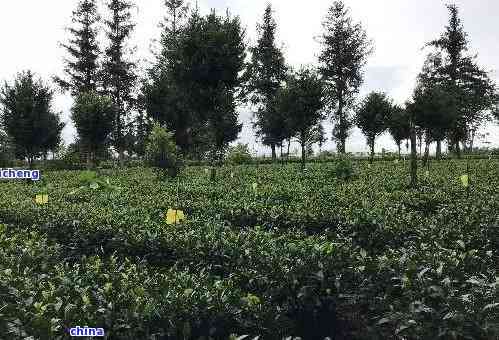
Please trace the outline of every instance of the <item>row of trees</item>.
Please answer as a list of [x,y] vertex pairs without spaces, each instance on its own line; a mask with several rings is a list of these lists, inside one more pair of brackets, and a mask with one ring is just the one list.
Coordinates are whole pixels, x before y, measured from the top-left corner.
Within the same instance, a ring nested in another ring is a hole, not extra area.
[[[388,130],[396,143],[400,152],[402,141],[410,139],[412,127],[421,143],[425,145],[425,154],[427,159],[430,143],[436,143],[437,159],[441,157],[443,141],[447,141],[450,151],[455,152],[460,156],[463,147],[468,151],[472,151],[477,132],[481,125],[492,117],[491,113],[497,115],[498,96],[496,86],[485,70],[478,66],[475,56],[468,53],[469,41],[458,14],[458,8],[454,5],[447,5],[450,15],[449,22],[440,38],[426,44],[426,48],[432,48],[417,81],[413,97],[402,106],[396,105],[383,93],[373,92],[358,103],[356,97],[363,80],[363,71],[367,58],[373,52],[373,47],[361,25],[352,21],[349,11],[342,1],[335,1],[326,16],[318,69],[323,86],[323,100],[324,118],[330,116],[334,124],[333,137],[337,142],[338,153],[345,153],[345,142],[354,124],[365,134],[373,157],[376,137]],[[279,89],[285,86],[286,67],[281,52],[274,43],[276,26],[269,6],[265,13],[263,23],[259,28],[259,40],[253,51],[250,69],[253,73],[250,89],[254,92],[253,103],[259,105],[256,114],[256,129],[264,143],[272,148],[272,156],[276,157],[275,146],[295,136],[296,130],[286,128],[285,121],[293,119],[286,110],[273,104],[273,99],[279,96]]]
[[[59,87],[73,96],[72,119],[78,132],[77,144],[91,165],[100,153],[112,146],[122,162],[126,154],[144,156],[146,138],[155,120],[173,133],[176,144],[183,155],[192,158],[208,158],[220,162],[228,145],[237,139],[242,127],[238,120],[237,107],[248,102],[255,111],[254,128],[259,139],[272,150],[272,158],[277,158],[277,148],[289,144],[294,139],[300,142],[304,161],[307,149],[314,143],[325,143],[324,120],[330,118],[334,125],[333,136],[339,153],[346,153],[346,141],[353,126],[357,125],[365,135],[373,156],[376,137],[388,130],[399,147],[414,134],[425,142],[427,155],[431,143],[437,143],[437,155],[441,154],[442,144],[446,140],[451,151],[471,150],[479,126],[490,118],[498,99],[495,85],[486,71],[477,65],[475,56],[467,53],[469,43],[455,5],[448,6],[450,13],[449,23],[441,37],[426,44],[432,49],[419,76],[413,97],[403,106],[397,106],[383,93],[373,92],[359,102],[357,96],[364,79],[363,70],[374,45],[360,24],[353,21],[350,11],[342,1],[334,1],[325,18],[317,67],[301,67],[296,71],[286,63],[283,52],[276,41],[277,24],[270,4],[266,7],[262,21],[257,27],[258,37],[255,45],[247,47],[244,31],[238,17],[230,14],[220,15],[213,11],[207,15],[200,15],[198,8],[190,8],[184,0],[165,0],[167,14],[163,24],[159,48],[145,76],[140,79],[129,42],[135,26],[132,15],[133,0],[106,0],[106,15],[102,20],[95,0],[80,0],[74,12],[68,41],[61,45],[66,51],[64,76],[53,78]],[[14,147],[16,156],[32,161],[57,147],[63,125],[50,106],[53,91],[29,72],[20,73],[12,85],[5,84],[2,93],[2,127]],[[101,47],[98,32],[103,27],[105,34],[105,47]]]

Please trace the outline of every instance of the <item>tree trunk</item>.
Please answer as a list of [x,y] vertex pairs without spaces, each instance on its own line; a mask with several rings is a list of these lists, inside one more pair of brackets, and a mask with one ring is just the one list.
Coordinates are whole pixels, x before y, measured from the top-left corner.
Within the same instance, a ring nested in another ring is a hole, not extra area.
[[272,161],[275,161],[277,158],[276,150],[276,146],[273,142],[271,145],[272,155]]
[[397,143],[398,151],[398,159],[401,160],[401,142],[399,142]]
[[461,156],[461,149],[459,141],[458,140],[455,144],[455,151],[457,155],[457,158],[459,159],[463,158]]
[[290,151],[291,139],[288,140],[287,151],[287,159],[289,160]]
[[124,151],[120,146],[119,157],[119,163],[120,167],[123,167],[124,165],[125,156],[124,155]]
[[425,167],[428,161],[429,157],[429,149],[430,143],[427,138],[427,140],[425,142],[425,149],[423,163],[423,167]]
[[442,148],[442,141],[440,140],[437,141],[436,152],[436,158],[437,160],[441,160]]
[[302,172],[305,168],[306,164],[306,144],[304,140],[305,140],[302,135],[301,148],[302,153],[301,158],[301,164]]
[[410,167],[411,181],[410,186],[414,189],[417,185],[417,140],[416,131],[414,125],[414,123],[411,123],[411,160]]
[[422,137],[420,137],[419,140],[419,157],[422,158]]
[[92,169],[92,153],[91,151],[87,151],[87,168],[88,170]]
[[473,153],[474,143],[474,142],[476,135],[476,129],[473,129],[471,133],[470,143],[468,153]]
[[346,133],[345,128],[346,124],[344,114],[344,107],[343,98],[341,94],[338,101],[338,109],[337,113],[339,124],[339,130],[338,128],[339,133],[338,144],[337,142],[338,153],[343,154],[347,153],[346,152]]
[[374,161],[375,151],[375,144],[374,140],[370,142],[370,147],[371,153],[370,158],[370,162],[372,165]]

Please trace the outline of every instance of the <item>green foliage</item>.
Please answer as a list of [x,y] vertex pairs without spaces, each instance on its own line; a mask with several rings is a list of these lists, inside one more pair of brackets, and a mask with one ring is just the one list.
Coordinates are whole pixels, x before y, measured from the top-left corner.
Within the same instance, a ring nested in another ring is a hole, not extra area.
[[274,99],[286,78],[287,69],[282,51],[276,45],[275,37],[277,29],[277,24],[273,16],[273,10],[269,3],[265,10],[264,16],[261,24],[257,25],[257,29],[259,36],[256,45],[250,48],[251,54],[251,62],[248,67],[247,74],[248,80],[247,91],[251,93],[251,102],[257,106],[255,127],[257,135],[261,137],[264,144],[273,147],[273,155],[275,158],[275,147],[285,139],[290,137],[285,123],[286,119],[282,112],[276,109]]
[[81,145],[87,153],[87,161],[90,163],[95,162],[97,153],[105,146],[110,134],[113,130],[115,113],[115,107],[113,106],[111,98],[92,92],[79,94],[72,109],[72,119],[76,127]]
[[349,180],[355,177],[356,177],[356,172],[353,163],[350,159],[343,157],[338,159],[334,164],[333,170],[331,171],[331,175],[338,179],[343,180]]
[[357,109],[355,120],[356,124],[365,136],[366,136],[368,145],[371,150],[371,162],[374,157],[375,139],[388,129],[388,123],[393,107],[391,101],[385,93],[372,92],[363,100]]
[[399,149],[399,155],[401,146],[403,140],[406,140],[410,138],[410,116],[406,109],[402,107],[395,105],[392,110],[387,123],[389,131],[393,139],[397,145]]
[[327,85],[326,90],[329,109],[334,112],[333,120],[335,123],[334,136],[338,143],[338,149],[340,153],[345,153],[345,143],[352,125],[347,113],[353,106],[355,98],[363,81],[363,69],[367,61],[367,57],[373,52],[373,45],[360,23],[353,23],[350,10],[346,7],[344,2],[340,0],[333,3],[328,12],[323,25],[324,32],[321,38],[322,51],[319,57],[321,75]]
[[0,93],[0,103],[4,106],[1,115],[1,123],[13,146],[17,157],[23,159],[27,158],[30,166],[35,159],[56,149],[61,140],[61,132],[65,125],[60,120],[59,116],[53,111],[52,107],[53,91],[43,83],[41,79],[37,80],[31,71],[26,71],[18,74],[16,78],[12,84],[5,83]]
[[177,148],[175,144],[174,135],[160,126],[159,123],[155,123],[149,136],[146,147],[146,159],[149,165],[162,171],[166,171],[172,177],[176,176],[180,168],[181,162],[177,152]]
[[439,56],[429,55],[426,61],[422,71],[418,78],[418,84],[413,96],[414,103],[409,107],[413,112],[415,119],[415,123],[420,127],[424,129],[430,141],[443,141],[455,126],[457,118],[456,110],[458,110],[457,101],[453,98],[457,95],[447,88],[438,83],[433,77],[437,70],[441,61]]
[[100,17],[97,11],[97,5],[96,0],[79,0],[75,10],[73,12],[72,18],[73,26],[68,29],[72,37],[62,46],[68,54],[69,58],[64,60],[66,78],[55,77],[55,81],[63,90],[68,91],[75,97],[83,93],[95,91],[99,89],[99,71],[98,59],[100,52],[97,39],[98,32],[98,25],[100,21]]
[[[366,161],[357,162],[355,181],[331,181],[331,164],[309,164],[306,176],[296,170],[296,165],[263,165],[221,169],[219,185],[213,186],[201,167],[187,167],[180,182],[165,182],[159,186],[151,169],[142,168],[101,171],[122,189],[115,195],[91,189],[71,197],[67,194],[81,183],[73,171],[45,172],[44,179],[49,185],[49,204],[42,206],[35,205],[32,198],[42,187],[20,182],[3,183],[0,204],[0,294],[0,332],[8,340],[19,336],[56,339],[67,337],[63,330],[76,324],[100,325],[119,338],[150,339],[160,332],[174,338],[228,339],[232,333],[268,339],[298,336],[304,339],[338,336],[347,339],[426,339],[445,338],[494,339],[499,335],[497,319],[497,267],[498,255],[497,212],[499,208],[499,165],[497,159],[470,161],[473,184],[468,195],[458,179],[466,168],[466,162],[450,160],[434,164],[418,190],[407,190],[403,164],[379,161],[369,167]],[[163,215],[172,207],[184,211],[189,218],[183,225],[167,225]],[[102,177],[89,172],[77,172],[83,182],[88,184]]]
[[6,134],[1,130],[0,131],[0,167],[4,167],[4,168],[10,165],[11,161],[14,159],[14,155],[11,144]]
[[103,191],[110,193],[114,192],[119,191],[119,187],[111,184],[109,178],[103,178],[99,176],[96,172],[87,170],[80,173],[78,177],[79,187],[68,194],[72,196],[85,192],[86,193],[98,190]]
[[306,156],[306,148],[310,145],[318,141],[320,134],[320,129],[319,125],[324,118],[324,85],[322,81],[315,70],[307,68],[302,68],[301,70],[289,76],[286,85],[279,93],[277,106],[279,111],[283,113],[287,118],[289,129],[291,131],[290,136],[296,137],[301,144],[302,152],[302,165],[304,168]]
[[498,95],[496,85],[489,73],[477,64],[477,55],[469,52],[469,39],[459,16],[459,8],[454,4],[450,4],[446,6],[449,11],[449,20],[445,30],[438,39],[431,41],[427,45],[435,48],[440,59],[432,73],[432,82],[444,87],[454,100],[454,111],[456,115],[450,136],[452,147],[460,148],[459,142],[473,144],[473,136],[483,122],[487,121],[489,110],[496,108]]
[[105,21],[106,27],[106,34],[109,41],[109,45],[105,51],[105,59],[102,72],[103,78],[103,84],[107,94],[111,97],[116,110],[112,139],[112,144],[120,154],[120,160],[123,161],[123,153],[127,146],[127,137],[132,137],[132,135],[126,135],[126,123],[129,117],[129,113],[136,107],[135,88],[137,79],[136,70],[136,63],[130,60],[127,44],[134,29],[135,25],[132,20],[131,12],[134,5],[130,0],[107,0],[106,5],[110,13],[110,19]]
[[238,143],[238,144],[230,148],[228,152],[226,157],[226,161],[230,164],[235,165],[250,164],[253,162],[251,153],[247,144]]
[[191,153],[197,155],[209,152],[220,160],[225,148],[236,139],[242,128],[238,121],[236,106],[243,84],[242,72],[245,66],[246,48],[243,29],[238,17],[216,15],[215,11],[206,16],[200,16],[197,10],[190,13],[185,23],[186,12],[182,1],[167,2],[169,17],[162,39],[162,51],[155,66],[149,72],[150,80],[143,87],[146,110],[150,116],[170,130],[175,132],[175,141],[184,154]]

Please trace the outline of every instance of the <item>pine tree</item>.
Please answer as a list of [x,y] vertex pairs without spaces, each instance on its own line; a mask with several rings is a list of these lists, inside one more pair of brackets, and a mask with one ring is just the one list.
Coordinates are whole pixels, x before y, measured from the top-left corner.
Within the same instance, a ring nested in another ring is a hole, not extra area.
[[262,23],[257,26],[259,37],[256,46],[250,47],[251,55],[251,62],[248,69],[249,84],[248,89],[252,94],[251,102],[257,106],[255,127],[258,135],[262,138],[263,144],[271,147],[272,151],[272,158],[276,160],[276,146],[282,143],[286,136],[285,135],[284,117],[275,109],[274,98],[285,80],[287,68],[285,64],[283,53],[276,45],[275,40],[277,25],[273,15],[272,7],[269,3],[265,10]]
[[100,16],[97,12],[96,0],[81,0],[78,4],[76,9],[73,13],[72,21],[74,26],[67,29],[72,36],[68,43],[60,45],[67,51],[69,58],[64,60],[65,66],[66,79],[55,77],[55,81],[63,90],[68,91],[75,97],[84,92],[96,91],[99,87],[99,70],[98,59],[100,52],[97,40],[97,25],[100,20]]
[[132,20],[131,10],[134,5],[128,0],[108,0],[106,4],[111,17],[104,22],[107,28],[106,34],[109,41],[109,44],[105,51],[105,61],[103,65],[103,83],[105,92],[111,97],[116,109],[116,117],[114,117],[113,140],[113,144],[115,148],[119,153],[120,162],[122,163],[124,159],[125,139],[125,134],[127,119],[136,105],[135,89],[137,77],[136,72],[136,64],[130,58],[131,50],[127,50],[127,42],[133,32],[135,25]]
[[184,103],[193,114],[195,132],[205,139],[205,144],[209,146],[212,160],[220,161],[228,144],[236,139],[243,126],[238,123],[238,114],[236,110],[236,104],[242,97],[244,62],[246,55],[246,46],[244,42],[244,32],[238,17],[233,17],[228,14],[224,17],[217,15],[214,11],[205,17],[200,17],[195,11],[191,16],[187,25],[183,32],[179,50],[180,54],[179,80],[178,85],[181,93],[189,94],[185,99]]
[[16,156],[23,159],[27,159],[30,167],[33,165],[33,161],[40,156],[44,156],[50,151],[54,151],[57,147],[61,140],[61,133],[65,125],[61,122],[59,116],[53,110],[51,104],[53,97],[53,91],[39,79],[37,80],[31,71],[27,71],[18,74],[13,84],[6,83],[2,89],[0,95],[0,103],[4,105],[1,117],[3,127],[15,147]]
[[321,41],[323,49],[319,57],[320,71],[327,86],[327,99],[330,110],[334,112],[333,119],[335,123],[334,136],[337,141],[339,153],[345,153],[345,145],[352,123],[348,115],[348,110],[351,109],[364,77],[362,70],[367,61],[367,57],[372,53],[372,43],[368,38],[366,32],[359,23],[354,24],[350,16],[350,11],[342,1],[334,1],[323,24],[324,30]]
[[[149,117],[164,125],[170,131],[174,131],[176,143],[184,154],[193,150],[194,127],[196,123],[187,102],[187,93],[180,87],[183,81],[180,77],[182,64],[180,53],[181,39],[187,24],[188,8],[183,0],[165,0],[167,14],[162,25],[163,30],[160,41],[160,50],[157,54],[154,64],[148,71],[148,79],[142,84],[142,93],[144,100],[144,107]],[[190,24],[194,25],[197,16],[193,13],[189,19]]]

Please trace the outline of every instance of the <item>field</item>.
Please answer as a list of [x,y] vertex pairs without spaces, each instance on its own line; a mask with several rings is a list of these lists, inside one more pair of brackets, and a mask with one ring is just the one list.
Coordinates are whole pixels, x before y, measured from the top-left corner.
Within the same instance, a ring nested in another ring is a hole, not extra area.
[[[204,167],[188,167],[178,179],[158,179],[151,169],[139,168],[100,171],[101,182],[82,181],[87,174],[75,171],[42,172],[42,183],[1,182],[0,187],[0,339],[67,339],[67,329],[75,326],[104,327],[108,339],[228,339],[248,335],[247,339],[276,339],[300,337],[304,339],[436,339],[499,339],[499,276],[499,160],[474,160],[470,162],[470,187],[466,189],[459,179],[466,171],[466,161],[432,162],[429,172],[420,169],[419,189],[408,189],[408,162],[376,162],[371,166],[362,161],[354,162],[355,175],[349,179],[336,178],[336,163],[317,163],[300,173],[298,164],[222,167],[213,183]],[[178,224],[166,224],[165,215],[170,208],[182,210],[186,219]],[[48,194],[48,204],[36,204],[35,196],[41,193]]]

